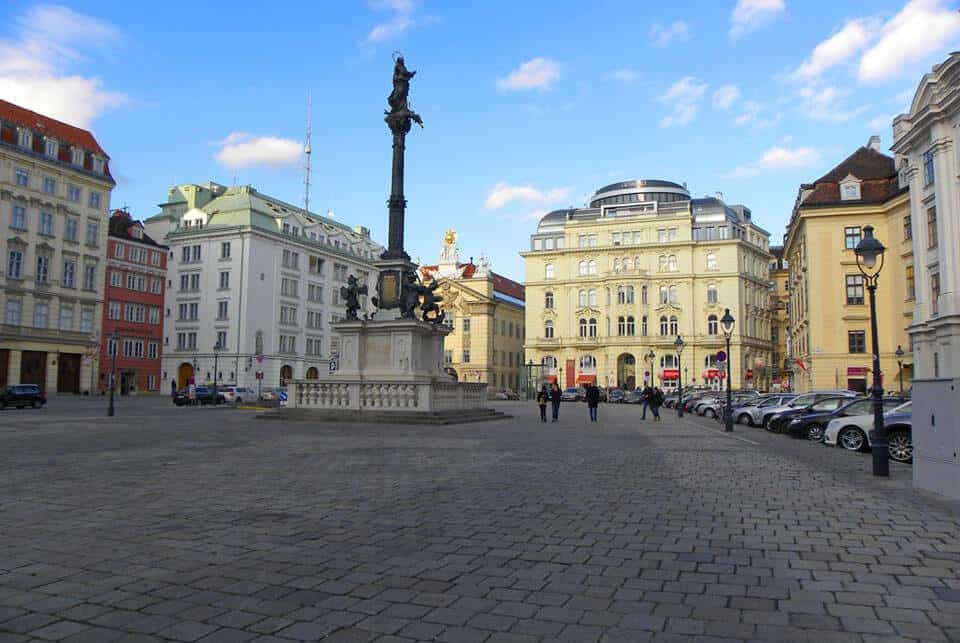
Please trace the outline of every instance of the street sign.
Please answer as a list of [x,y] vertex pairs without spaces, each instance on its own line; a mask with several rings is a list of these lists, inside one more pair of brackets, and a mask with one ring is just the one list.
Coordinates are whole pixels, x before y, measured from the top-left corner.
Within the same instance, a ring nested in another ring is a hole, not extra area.
[[338,366],[338,359],[334,358],[330,360],[329,365],[329,372],[333,372],[337,370]]
[[258,370],[257,372],[256,370],[256,379],[258,380],[262,380],[264,377],[264,373],[262,370]]
[[717,361],[722,363],[726,361],[727,356],[725,352],[725,351],[722,350],[717,352],[716,357]]
[[280,406],[287,406],[288,399],[288,395],[286,389],[281,389],[278,396],[279,398]]

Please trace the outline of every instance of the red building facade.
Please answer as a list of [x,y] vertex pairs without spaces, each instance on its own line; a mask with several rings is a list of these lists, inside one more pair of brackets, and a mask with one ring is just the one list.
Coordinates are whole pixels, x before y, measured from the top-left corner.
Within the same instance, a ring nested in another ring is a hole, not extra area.
[[140,392],[155,392],[166,391],[161,378],[161,359],[163,339],[163,310],[166,281],[167,247],[157,243],[144,232],[141,222],[133,220],[127,212],[118,210],[112,214],[109,225],[106,278],[100,359],[99,387],[101,391],[109,391],[115,356],[116,392],[122,395]]

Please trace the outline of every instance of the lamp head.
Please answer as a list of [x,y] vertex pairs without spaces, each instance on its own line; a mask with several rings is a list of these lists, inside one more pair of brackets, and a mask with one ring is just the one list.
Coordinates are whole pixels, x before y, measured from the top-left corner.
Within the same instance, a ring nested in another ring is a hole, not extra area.
[[903,350],[901,345],[898,345],[896,350],[895,355],[898,360],[902,360],[905,354]]
[[720,324],[723,332],[725,336],[729,338],[732,335],[735,323],[735,319],[733,317],[730,313],[730,309],[726,308],[723,316],[720,320]]
[[677,353],[681,353],[684,347],[685,343],[680,335],[678,334],[676,339],[674,343]]
[[865,276],[870,276],[879,273],[882,267],[885,248],[882,243],[873,236],[874,227],[870,225],[863,227],[863,237],[855,248],[855,252],[859,268]]

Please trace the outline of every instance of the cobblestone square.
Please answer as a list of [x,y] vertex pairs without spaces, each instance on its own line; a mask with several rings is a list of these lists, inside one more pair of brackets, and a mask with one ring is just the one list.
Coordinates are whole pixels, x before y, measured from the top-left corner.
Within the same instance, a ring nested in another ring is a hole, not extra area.
[[503,403],[511,420],[446,427],[294,423],[257,420],[253,411],[172,407],[167,400],[121,400],[117,417],[107,420],[99,400],[54,401],[44,410],[0,412],[0,642],[41,641],[379,641],[521,642],[572,641],[960,641],[960,514],[956,505],[910,489],[910,468],[893,462],[891,480],[873,480],[868,457],[739,426],[730,436],[714,422],[663,412],[663,423],[640,422],[640,407],[600,405],[600,423],[590,424],[583,404],[563,404],[560,423],[541,424],[532,403]]

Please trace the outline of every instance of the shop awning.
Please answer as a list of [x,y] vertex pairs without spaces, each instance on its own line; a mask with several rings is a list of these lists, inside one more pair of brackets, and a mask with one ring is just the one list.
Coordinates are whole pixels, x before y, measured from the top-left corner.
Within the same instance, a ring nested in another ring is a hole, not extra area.
[[583,383],[590,383],[595,384],[597,380],[596,374],[579,374],[576,381],[578,384]]
[[664,369],[661,374],[661,378],[665,380],[679,379],[680,375],[680,369]]

